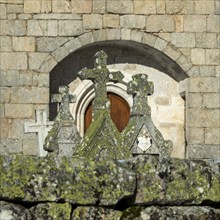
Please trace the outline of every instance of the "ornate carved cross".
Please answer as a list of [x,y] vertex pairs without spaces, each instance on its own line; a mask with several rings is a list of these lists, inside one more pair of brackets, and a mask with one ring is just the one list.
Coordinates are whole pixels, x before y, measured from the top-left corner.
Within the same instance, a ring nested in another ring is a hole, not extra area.
[[116,83],[117,82],[121,82],[124,77],[122,73],[120,71],[114,72],[110,72],[107,68],[107,55],[104,51],[100,51],[95,54],[95,65],[94,63],[95,68],[93,69],[89,69],[85,68],[80,72],[78,74],[81,79],[87,79],[92,80],[95,86],[95,98],[93,102],[93,113],[95,118],[99,111],[100,110],[105,110],[109,108],[107,96],[107,88],[106,83],[108,82],[112,82]]
[[127,90],[128,94],[132,94],[134,98],[134,102],[132,110],[132,115],[148,115],[152,112],[150,112],[150,108],[148,104],[148,96],[153,94],[154,90],[154,88],[153,83],[148,81],[148,76],[144,74],[138,74],[133,76],[132,77],[132,81],[128,83],[128,85]]
[[59,111],[55,119],[55,121],[66,120],[73,120],[73,118],[69,110],[69,103],[73,103],[76,102],[76,96],[72,95],[69,94],[69,91],[68,86],[60,86],[59,89],[59,93],[61,94],[56,94],[52,95],[52,97],[51,102],[56,103],[61,103],[59,107]]

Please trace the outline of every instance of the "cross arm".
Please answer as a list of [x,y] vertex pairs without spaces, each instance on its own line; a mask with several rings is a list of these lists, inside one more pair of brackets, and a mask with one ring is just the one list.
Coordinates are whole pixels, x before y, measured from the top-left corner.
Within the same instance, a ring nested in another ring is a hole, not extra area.
[[93,81],[95,79],[96,75],[94,71],[95,70],[85,68],[81,70],[78,74],[79,78],[83,80],[84,79],[89,79]]
[[117,82],[122,82],[122,80],[124,77],[124,75],[119,71],[115,71],[117,72],[110,72],[109,76],[109,80],[116,83]]

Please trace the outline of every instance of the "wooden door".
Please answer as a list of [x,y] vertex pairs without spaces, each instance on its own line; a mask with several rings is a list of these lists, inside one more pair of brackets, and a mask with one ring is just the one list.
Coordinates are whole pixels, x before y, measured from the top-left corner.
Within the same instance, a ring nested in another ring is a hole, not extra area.
[[[109,92],[107,95],[109,100],[110,100],[111,107],[110,109],[111,117],[117,128],[119,132],[122,132],[127,125],[128,122],[130,117],[130,108],[128,104],[124,99],[117,95]],[[84,122],[84,131],[85,133],[92,121],[92,101],[88,106],[85,113]]]

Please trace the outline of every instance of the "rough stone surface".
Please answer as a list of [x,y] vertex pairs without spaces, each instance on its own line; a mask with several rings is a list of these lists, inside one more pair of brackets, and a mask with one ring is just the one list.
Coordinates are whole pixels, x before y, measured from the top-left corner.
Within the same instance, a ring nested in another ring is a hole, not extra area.
[[102,26],[102,15],[97,14],[94,14],[90,15],[83,15],[83,27],[86,29],[100,29]]
[[174,32],[175,30],[175,23],[174,18],[171,17],[166,15],[151,15],[147,18],[146,31],[149,32],[161,32],[159,31],[166,32]]
[[13,49],[16,51],[35,51],[35,47],[36,41],[34,37],[13,37],[12,39],[13,45]]
[[120,24],[122,27],[123,28],[129,28],[142,29],[144,28],[146,24],[145,25],[146,21],[146,17],[141,15],[125,15],[120,17]]
[[122,1],[116,1],[112,0],[114,1],[107,1],[106,11],[110,13],[114,13],[127,14],[132,14],[133,12],[133,2],[132,0]]
[[17,205],[10,203],[2,201],[0,201],[0,219],[3,220],[19,220],[21,219],[30,220],[32,219],[29,211],[25,208],[19,205]]
[[69,220],[71,216],[71,205],[68,203],[59,204],[57,203],[41,203],[43,204],[39,204],[33,207],[29,210],[33,218],[34,219],[41,220],[52,219],[50,220],[60,219]]
[[59,23],[59,35],[62,36],[72,36],[79,35],[83,33],[82,25],[82,21],[78,21],[72,22],[72,20],[60,20]]
[[92,11],[92,0],[73,0],[72,3],[72,12],[77,13],[91,13]]
[[120,217],[122,216],[122,212],[120,211],[115,210],[111,209],[104,208],[91,206],[86,206],[88,207],[77,207],[73,212],[71,220],[85,219],[85,220],[89,219],[92,220],[96,220],[109,219],[114,220],[121,219]]
[[[1,69],[14,70],[23,70],[27,69],[27,54],[24,52],[2,52],[0,56],[1,62]],[[13,62],[10,61],[14,60],[13,61]]]
[[[125,161],[118,162],[104,161],[96,163],[93,161],[84,161],[81,159],[73,159],[61,158],[60,162],[51,158],[44,158],[36,160],[36,157],[27,157],[13,156],[1,156],[1,180],[3,181],[0,187],[0,192],[1,198],[14,198],[18,197],[24,201],[57,201],[61,199],[69,202],[73,204],[91,204],[114,205],[121,199],[133,195],[135,188],[135,175],[129,166],[127,168],[127,162]],[[22,171],[18,173],[15,169]],[[13,190],[8,190],[12,187],[13,185]]]
[[27,103],[31,104],[35,103],[39,104],[48,103],[49,101],[49,93],[48,88],[46,88],[32,87],[31,89],[22,87],[15,87],[13,88],[12,89],[12,93],[14,94],[11,98],[11,102],[14,103],[18,103],[18,99],[19,101],[19,103]]
[[189,32],[205,32],[206,30],[206,16],[201,15],[199,16],[193,15],[189,15],[184,18],[184,31]]
[[151,0],[152,1],[146,1],[134,0],[134,14],[156,14],[156,2]]
[[18,36],[22,36],[26,34],[26,21],[20,20],[1,20],[0,22],[1,30],[0,28],[0,33],[1,35]]
[[198,205],[205,201],[209,201],[215,203],[219,202],[219,177],[218,164],[210,164],[203,161],[195,161],[174,159],[170,160],[159,161],[158,157],[153,156],[149,157],[138,157],[134,159],[113,161],[100,161],[84,160],[81,158],[75,158],[69,159],[64,157],[59,160],[52,158],[38,158],[36,161],[36,157],[14,155],[8,156],[0,156],[1,181],[0,190],[1,199],[13,200],[17,198],[21,201],[30,202],[42,202],[47,201],[53,202],[57,201],[68,202],[72,204],[109,206],[113,206],[124,200],[136,205],[152,204],[180,205]]
[[31,104],[27,104],[29,105],[25,104],[26,105],[22,104],[5,104],[5,117],[10,118],[31,118],[33,115],[33,105]]
[[4,138],[6,139],[2,139],[0,143],[0,154],[2,155],[17,154],[21,154],[22,152],[22,141],[17,139],[10,139]]
[[207,207],[199,207],[195,206],[189,207],[180,206],[166,207],[158,207],[153,206],[145,208],[137,207],[132,207],[124,211],[122,216],[121,219],[128,219],[145,220],[166,219],[189,219],[200,220],[213,219],[217,219],[220,217],[220,213],[218,209]]
[[[54,20],[28,20],[27,29],[27,35],[30,36],[58,36],[58,21]],[[64,27],[64,24],[63,25]]]

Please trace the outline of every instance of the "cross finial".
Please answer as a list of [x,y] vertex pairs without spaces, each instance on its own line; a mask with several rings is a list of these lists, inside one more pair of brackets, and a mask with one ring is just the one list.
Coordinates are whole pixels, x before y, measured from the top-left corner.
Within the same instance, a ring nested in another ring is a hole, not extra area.
[[95,118],[97,114],[98,115],[100,110],[105,110],[109,108],[107,96],[107,88],[106,83],[111,82],[121,82],[124,77],[122,73],[120,71],[114,72],[110,72],[107,67],[107,55],[103,50],[98,52],[97,52],[94,57],[95,57],[95,68],[93,69],[89,69],[85,68],[80,72],[78,74],[81,79],[88,79],[92,80],[95,86],[95,98],[93,104],[93,112]]
[[56,94],[52,95],[52,97],[51,101],[54,102],[61,103],[59,107],[59,111],[55,119],[55,121],[66,120],[73,120],[73,118],[69,110],[69,103],[74,103],[76,101],[76,97],[72,95],[69,94],[69,91],[68,86],[60,86],[59,89],[59,94]]
[[128,94],[132,94],[134,98],[134,104],[132,110],[132,114],[147,115],[151,114],[150,113],[150,108],[148,105],[148,100],[147,98],[148,96],[153,94],[154,90],[154,88],[153,83],[148,81],[148,76],[145,74],[137,74],[133,76],[132,77],[132,82],[131,80],[128,84],[127,90]]

